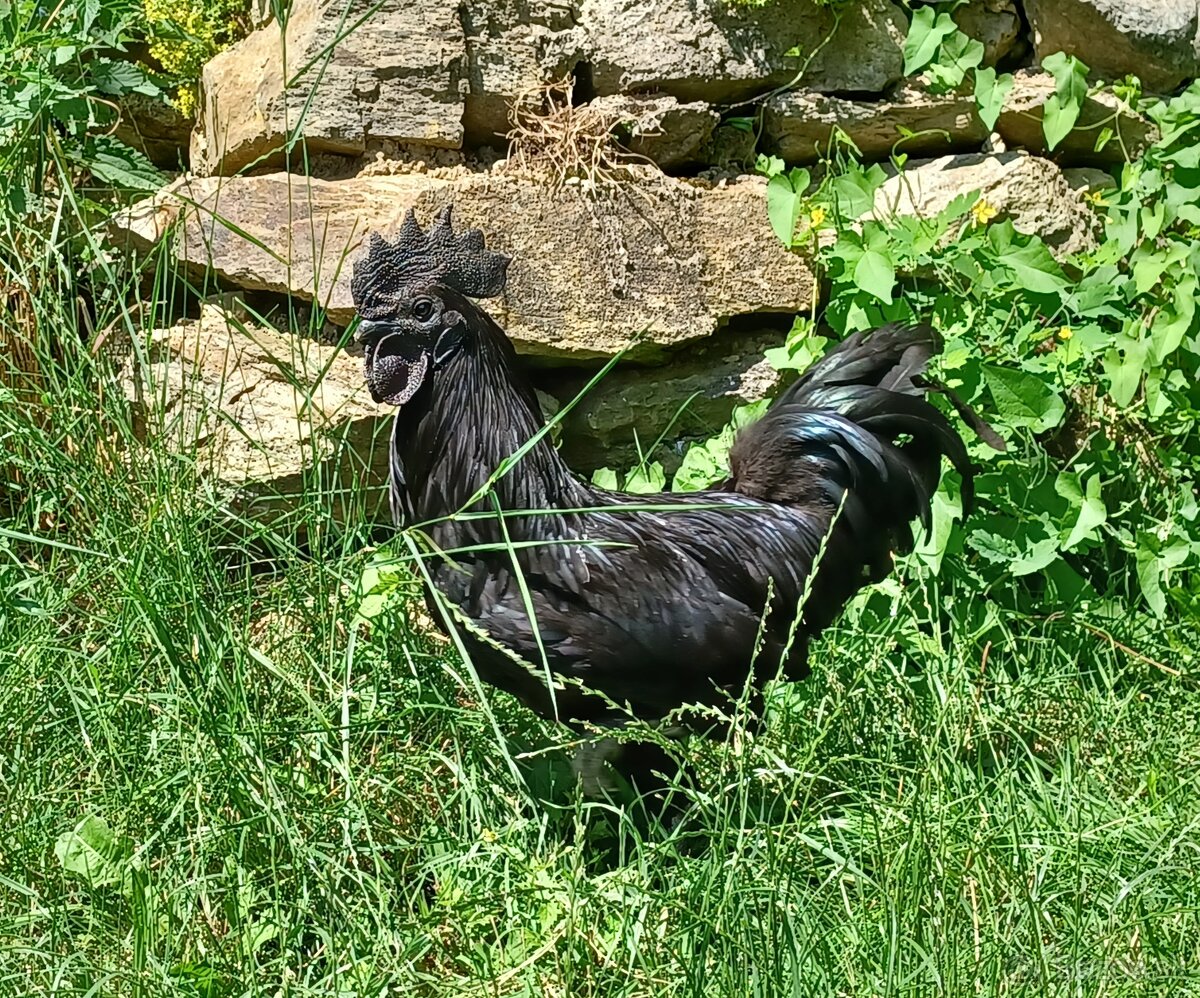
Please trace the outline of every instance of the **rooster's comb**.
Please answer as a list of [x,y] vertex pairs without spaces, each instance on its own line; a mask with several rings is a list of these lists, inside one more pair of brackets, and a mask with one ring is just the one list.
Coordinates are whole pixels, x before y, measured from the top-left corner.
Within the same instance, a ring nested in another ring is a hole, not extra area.
[[506,254],[485,250],[483,233],[478,229],[466,229],[455,234],[451,222],[452,206],[448,203],[436,216],[428,231],[422,230],[412,209],[408,210],[397,238],[390,242],[378,233],[372,233],[365,253],[354,263],[351,291],[356,310],[365,318],[379,318],[386,314],[403,289],[414,285],[441,284],[470,297],[483,298],[496,296],[503,290],[509,258]]

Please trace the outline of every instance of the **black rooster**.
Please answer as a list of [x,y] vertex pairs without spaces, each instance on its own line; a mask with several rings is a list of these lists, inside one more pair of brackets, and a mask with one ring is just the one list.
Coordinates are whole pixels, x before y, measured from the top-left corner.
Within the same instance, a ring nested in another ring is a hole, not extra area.
[[[760,421],[742,430],[731,451],[729,479],[707,492],[634,497],[597,488],[574,477],[544,433],[539,404],[504,330],[472,300],[502,292],[509,257],[485,250],[480,230],[453,231],[448,205],[425,233],[410,210],[394,243],[375,234],[352,275],[367,382],[375,400],[399,406],[391,438],[391,502],[397,524],[420,525],[439,554],[425,561],[450,626],[457,626],[481,679],[510,692],[535,711],[575,724],[622,725],[631,716],[657,720],[685,704],[717,704],[742,695],[747,679],[805,676],[807,640],[835,619],[854,592],[890,572],[893,552],[910,550],[914,518],[927,525],[944,454],[961,474],[964,508],[972,498],[972,469],[961,439],[941,412],[924,399],[923,367],[940,346],[932,328],[894,326],[848,337],[785,391]],[[662,754],[643,742],[635,751],[627,743],[616,767],[646,788],[649,771],[662,765]]]

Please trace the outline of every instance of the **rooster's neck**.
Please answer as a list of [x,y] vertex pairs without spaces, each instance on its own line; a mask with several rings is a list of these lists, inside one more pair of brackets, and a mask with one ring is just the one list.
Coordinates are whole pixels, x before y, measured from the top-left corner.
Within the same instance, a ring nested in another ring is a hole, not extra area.
[[[514,349],[499,326],[480,310],[470,306],[471,314],[465,315],[472,330],[461,347],[434,372],[429,383],[398,414],[392,443],[404,479],[405,517],[412,522],[434,521],[466,509],[506,460],[521,450],[544,426],[534,388],[520,369]],[[525,452],[513,468],[493,481],[491,488],[502,509],[549,509],[586,501],[585,488],[573,477],[546,435]],[[488,495],[471,506],[471,510],[493,510],[495,501]]]

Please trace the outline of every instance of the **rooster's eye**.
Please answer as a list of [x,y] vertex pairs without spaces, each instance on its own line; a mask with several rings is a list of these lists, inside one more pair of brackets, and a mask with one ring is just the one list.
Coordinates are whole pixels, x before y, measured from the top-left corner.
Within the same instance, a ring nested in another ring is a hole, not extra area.
[[428,319],[433,314],[433,305],[431,301],[427,299],[421,299],[416,302],[413,307],[413,313],[416,319],[423,321]]

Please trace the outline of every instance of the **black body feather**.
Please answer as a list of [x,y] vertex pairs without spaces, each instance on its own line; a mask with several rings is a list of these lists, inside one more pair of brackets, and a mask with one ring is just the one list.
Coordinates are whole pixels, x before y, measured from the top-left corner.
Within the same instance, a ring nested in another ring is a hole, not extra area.
[[[921,374],[940,344],[930,328],[891,326],[846,338],[783,393],[760,421],[742,430],[731,451],[729,479],[708,492],[638,496],[610,493],[575,478],[545,436],[493,485],[494,494],[467,506],[497,468],[535,436],[543,424],[536,397],[503,330],[462,292],[435,278],[415,283],[409,299],[388,290],[398,315],[391,325],[367,324],[368,374],[393,333],[416,345],[453,342],[423,369],[418,386],[407,380],[392,437],[392,503],[397,524],[420,525],[444,556],[426,561],[433,587],[469,626],[462,633],[481,678],[513,693],[537,712],[573,723],[623,724],[627,714],[654,720],[686,703],[713,703],[741,693],[748,677],[804,676],[807,641],[836,618],[854,592],[890,571],[893,553],[911,548],[913,520],[927,522],[944,455],[962,474],[964,503],[970,502],[972,470],[963,443],[943,414],[925,400]],[[455,519],[450,514],[498,507],[530,515]],[[434,299],[441,322],[416,323],[425,299]],[[543,665],[557,676],[580,681],[549,691]],[[810,589],[792,640],[793,623],[807,585]]]

